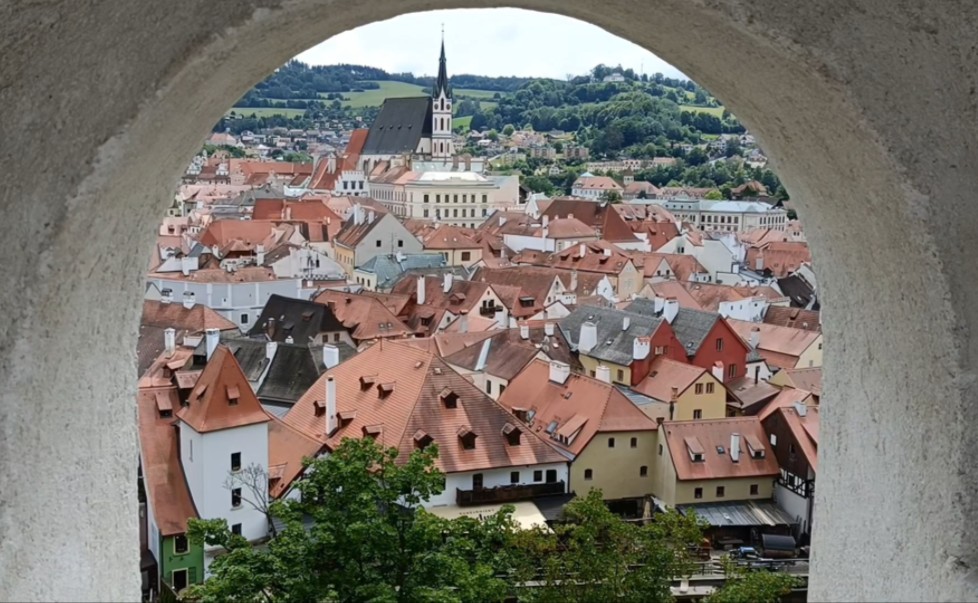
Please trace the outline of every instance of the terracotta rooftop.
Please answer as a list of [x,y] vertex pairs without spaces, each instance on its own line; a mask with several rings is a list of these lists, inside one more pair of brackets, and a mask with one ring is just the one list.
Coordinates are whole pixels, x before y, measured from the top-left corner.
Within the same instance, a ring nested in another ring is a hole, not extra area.
[[606,241],[591,241],[586,243],[581,243],[558,252],[544,252],[526,249],[512,258],[513,263],[580,271],[616,275],[620,274],[629,264],[636,265],[631,257],[616,246]]
[[[163,537],[187,533],[187,519],[198,517],[183,471],[179,455],[179,433],[171,413],[180,406],[176,388],[172,386],[140,388],[137,395],[137,415],[139,434],[140,457],[146,494],[154,514],[154,519]],[[161,409],[170,408],[171,416],[161,416]]]
[[817,471],[818,463],[818,457],[817,452],[819,435],[820,419],[819,407],[810,407],[805,410],[805,416],[800,416],[794,406],[778,408],[798,444],[806,461],[813,471]]
[[319,441],[306,435],[301,431],[292,427],[273,415],[269,414],[270,420],[268,437],[269,493],[274,498],[278,498],[287,492],[292,483],[305,471],[302,462],[304,458],[315,458],[323,449],[323,444]]
[[428,250],[479,249],[481,245],[472,238],[473,230],[464,228],[452,225],[445,224],[439,226],[435,230],[424,235],[422,242],[423,248]]
[[530,429],[544,438],[549,438],[552,444],[575,455],[580,454],[597,432],[610,432],[656,430],[657,425],[611,384],[578,374],[571,373],[562,384],[550,380],[551,364],[542,360],[534,360],[510,383],[500,398],[500,403],[515,412],[533,413]]
[[758,349],[763,357],[772,365],[787,368],[793,368],[796,361],[803,353],[821,337],[821,333],[805,330],[768,324],[729,319],[728,322],[733,330],[745,341],[750,341],[751,330],[759,329],[759,340]]
[[469,346],[445,358],[449,364],[466,369],[485,373],[508,380],[513,379],[531,361],[535,358],[539,350],[528,340],[522,340],[518,329],[495,330],[493,335],[476,345]]
[[[672,277],[679,281],[687,281],[695,274],[708,274],[708,270],[693,256],[684,254],[646,253],[639,254],[643,263],[644,276],[648,278],[657,276]],[[664,262],[667,268],[661,267]],[[664,272],[668,269],[669,273]]]
[[[703,368],[669,359],[664,356],[658,356],[652,362],[649,375],[638,384],[632,388],[642,394],[663,402],[667,402],[671,399],[673,387],[677,389],[679,397],[704,374],[709,372]],[[722,382],[719,387],[723,387]]]
[[780,408],[792,407],[795,403],[800,403],[810,407],[815,407],[816,403],[810,392],[803,390],[785,387],[774,398],[767,402],[756,416],[762,421]]
[[808,330],[817,332],[821,332],[820,311],[789,307],[772,306],[767,309],[762,322],[778,326],[789,327]]
[[[767,437],[757,416],[718,419],[666,422],[660,430],[660,440],[664,435],[679,481],[778,476],[780,472],[777,460],[769,446]],[[730,455],[731,436],[734,432],[740,435],[740,453],[738,462],[733,461]]]
[[[522,428],[513,416],[440,359],[429,352],[398,342],[386,342],[374,346],[336,367],[321,377],[284,418],[286,423],[334,448],[345,438],[374,437],[384,445],[396,447],[400,453],[399,460],[404,462],[425,438],[418,439],[419,432],[439,447],[438,468],[447,473],[561,462],[566,458],[528,429],[522,430],[518,444],[512,443],[503,432],[507,424]],[[325,408],[326,379],[330,374],[335,379],[338,409],[342,425],[332,437],[325,434],[325,415],[317,415],[317,406]],[[466,449],[461,433],[472,433],[475,437],[474,448]]]
[[542,213],[541,218],[546,215],[551,221],[562,218],[574,218],[598,231],[603,240],[615,242],[635,242],[637,239],[631,228],[617,211],[613,210],[614,204],[598,203],[593,201],[570,198],[559,198],[553,200],[547,208]]
[[218,345],[196,383],[187,401],[189,405],[182,408],[175,414],[199,433],[203,433],[267,422],[269,418],[254,393],[248,380],[229,349],[224,345]]
[[533,232],[533,236],[542,236],[546,231],[546,237],[551,239],[584,238],[593,238],[597,236],[597,232],[594,228],[575,218],[558,218],[550,220],[546,227],[541,226]]
[[328,305],[334,314],[351,333],[351,337],[358,341],[386,338],[408,337],[414,332],[379,299],[375,297],[330,290],[325,290],[316,297],[315,302]]
[[736,402],[728,401],[728,405],[732,405],[737,407],[746,414],[755,414],[761,410],[763,404],[772,399],[780,393],[781,389],[765,381],[759,380],[755,383],[753,377],[743,377],[726,384],[729,393],[735,398]]
[[587,176],[579,177],[573,184],[573,188],[580,188],[586,190],[617,191],[620,192],[624,190],[621,185],[611,178],[606,176]]
[[797,270],[804,263],[810,263],[812,259],[810,250],[806,242],[768,242],[759,247],[748,247],[745,262],[750,269],[769,271],[776,277],[785,277]]
[[788,368],[782,369],[786,378],[791,386],[799,389],[808,391],[817,396],[821,397],[822,387],[822,367],[814,367],[812,368]]

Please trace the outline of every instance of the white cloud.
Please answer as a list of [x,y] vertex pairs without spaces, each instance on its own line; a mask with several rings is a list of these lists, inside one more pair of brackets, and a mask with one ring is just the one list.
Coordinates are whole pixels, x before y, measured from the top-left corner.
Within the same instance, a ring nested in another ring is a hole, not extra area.
[[445,40],[449,73],[465,73],[494,76],[528,76],[564,78],[568,75],[581,75],[597,64],[618,65],[651,74],[659,71],[671,77],[684,77],[678,70],[645,49],[590,24],[567,17],[518,9],[448,10],[409,14],[364,26],[338,35],[300,54],[297,58],[311,64],[351,63],[378,67],[391,72],[409,71],[419,75],[436,73],[442,23],[445,28]]

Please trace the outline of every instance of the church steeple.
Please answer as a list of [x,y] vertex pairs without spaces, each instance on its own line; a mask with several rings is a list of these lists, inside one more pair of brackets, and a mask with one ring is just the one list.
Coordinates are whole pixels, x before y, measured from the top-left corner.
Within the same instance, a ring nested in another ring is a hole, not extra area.
[[444,41],[444,31],[442,31],[442,36],[441,51],[439,61],[439,67],[438,76],[432,96],[437,99],[443,92],[446,98],[451,98],[451,93],[447,73],[447,68]]

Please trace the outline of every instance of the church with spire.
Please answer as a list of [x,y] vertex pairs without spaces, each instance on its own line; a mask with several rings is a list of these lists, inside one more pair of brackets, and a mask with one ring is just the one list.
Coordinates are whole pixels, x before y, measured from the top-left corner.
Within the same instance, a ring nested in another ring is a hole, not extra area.
[[519,176],[485,176],[485,158],[456,154],[453,130],[454,97],[449,78],[444,39],[442,39],[436,80],[429,96],[386,98],[370,128],[354,131],[344,154],[319,158],[307,183],[295,188],[293,194],[315,193],[348,196],[368,196],[380,202],[397,217],[431,219],[446,223],[474,228],[495,211],[513,208],[519,204]]

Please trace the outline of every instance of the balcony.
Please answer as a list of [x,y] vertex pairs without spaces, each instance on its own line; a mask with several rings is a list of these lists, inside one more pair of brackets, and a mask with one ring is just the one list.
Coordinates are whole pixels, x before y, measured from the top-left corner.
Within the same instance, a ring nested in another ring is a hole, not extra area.
[[494,317],[497,312],[504,309],[502,307],[490,306],[481,306],[479,310],[479,314],[484,317],[488,317],[489,318]]
[[549,483],[497,486],[499,487],[467,490],[457,489],[456,504],[462,506],[497,503],[514,502],[542,496],[562,494],[565,492],[565,485],[563,481]]

